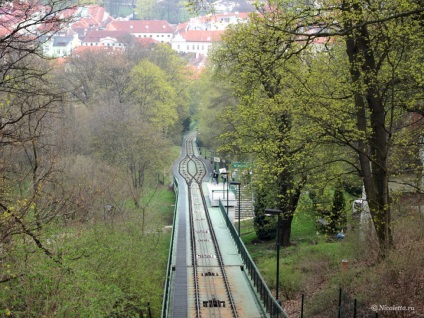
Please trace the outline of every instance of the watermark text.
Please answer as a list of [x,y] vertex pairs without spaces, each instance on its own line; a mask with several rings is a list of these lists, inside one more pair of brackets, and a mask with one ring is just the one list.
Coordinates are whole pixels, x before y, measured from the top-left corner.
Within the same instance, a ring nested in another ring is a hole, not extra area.
[[372,305],[370,308],[371,310],[375,312],[382,311],[415,311],[415,308],[412,306],[406,306],[388,305]]

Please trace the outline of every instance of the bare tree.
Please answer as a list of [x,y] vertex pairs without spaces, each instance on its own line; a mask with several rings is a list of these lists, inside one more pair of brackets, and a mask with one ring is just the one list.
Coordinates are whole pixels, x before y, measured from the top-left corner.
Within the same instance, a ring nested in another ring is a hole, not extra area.
[[[8,243],[13,235],[22,234],[30,237],[37,247],[41,249],[56,262],[60,262],[59,258],[53,255],[43,244],[39,236],[39,232],[45,223],[53,219],[58,213],[66,200],[60,200],[49,191],[53,173],[56,153],[51,141],[49,128],[57,115],[57,108],[63,100],[63,95],[53,84],[49,75],[51,68],[49,63],[42,56],[42,43],[61,30],[73,17],[76,12],[76,5],[65,1],[0,1],[0,118],[0,151],[1,155],[0,176],[0,207],[2,214],[0,221],[1,236],[0,243]],[[3,277],[1,281],[7,281],[9,277]]]

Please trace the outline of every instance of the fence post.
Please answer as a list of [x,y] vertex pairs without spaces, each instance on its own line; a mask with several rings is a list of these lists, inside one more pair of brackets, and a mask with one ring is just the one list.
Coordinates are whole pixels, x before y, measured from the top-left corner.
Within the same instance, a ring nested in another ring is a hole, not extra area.
[[342,310],[341,306],[342,294],[342,289],[340,286],[339,290],[339,294],[338,307],[338,318],[342,318]]
[[301,316],[299,317],[303,318],[304,317],[303,313],[304,309],[304,294],[302,294],[301,297]]
[[354,302],[354,307],[353,318],[356,318],[357,312],[357,300],[355,297]]

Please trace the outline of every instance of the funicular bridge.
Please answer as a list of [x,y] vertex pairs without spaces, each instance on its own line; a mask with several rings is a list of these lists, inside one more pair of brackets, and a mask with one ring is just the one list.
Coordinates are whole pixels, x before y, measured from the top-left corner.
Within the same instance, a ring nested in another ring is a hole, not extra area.
[[277,317],[289,317],[271,294],[245,247],[233,225],[232,216],[228,214],[228,206],[235,203],[234,194],[223,191],[211,190],[208,184],[210,169],[198,152],[196,144],[196,133],[191,133],[184,138],[182,154],[174,167],[174,185],[177,196],[172,236],[167,271],[162,310],[162,317],[184,318],[211,317],[235,317],[248,318]]

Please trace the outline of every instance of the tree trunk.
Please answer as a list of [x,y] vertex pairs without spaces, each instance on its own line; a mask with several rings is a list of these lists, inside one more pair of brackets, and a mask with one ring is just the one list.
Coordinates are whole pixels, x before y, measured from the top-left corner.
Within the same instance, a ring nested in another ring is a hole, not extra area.
[[[389,143],[389,131],[386,126],[384,106],[381,99],[377,81],[378,68],[376,64],[373,49],[370,43],[367,25],[353,31],[346,39],[346,51],[349,59],[352,82],[354,87],[367,87],[364,92],[358,90],[355,94],[354,100],[357,112],[357,129],[365,134],[358,142],[358,153],[366,195],[380,247],[381,256],[384,256],[393,243],[391,233],[387,159]],[[356,17],[362,17],[362,10],[357,3],[352,8]],[[348,17],[344,22],[346,30],[351,28],[353,23]],[[345,1],[344,9],[349,17],[351,9]],[[362,21],[356,21],[357,25]]]
[[291,228],[291,226],[293,218],[293,213],[287,216],[282,216],[280,221],[279,238],[280,245],[283,247],[287,247],[290,246]]
[[277,183],[279,195],[281,199],[280,201],[279,208],[282,212],[280,223],[279,234],[279,242],[282,247],[286,247],[290,246],[291,226],[293,218],[294,213],[297,207],[298,202],[301,194],[301,190],[303,186],[303,182],[295,184],[292,174],[286,171],[280,172],[279,178]]

